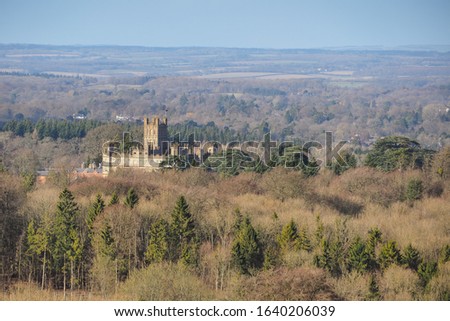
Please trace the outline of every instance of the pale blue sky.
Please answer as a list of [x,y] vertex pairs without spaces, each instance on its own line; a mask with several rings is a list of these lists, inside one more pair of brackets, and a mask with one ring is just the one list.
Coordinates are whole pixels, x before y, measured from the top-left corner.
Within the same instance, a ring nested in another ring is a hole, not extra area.
[[158,46],[168,47],[183,46],[256,47],[265,48],[307,48],[353,46],[385,46],[450,44],[450,0],[442,0],[277,0],[97,0],[0,0],[0,43],[28,43],[66,45],[76,44],[89,45],[102,44]]

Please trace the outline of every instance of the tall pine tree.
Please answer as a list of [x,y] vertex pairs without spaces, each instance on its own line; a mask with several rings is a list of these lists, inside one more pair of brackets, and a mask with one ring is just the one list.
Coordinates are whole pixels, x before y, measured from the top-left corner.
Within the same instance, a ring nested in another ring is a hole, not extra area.
[[238,231],[233,242],[232,249],[232,258],[234,263],[242,274],[250,274],[251,270],[261,268],[263,261],[263,256],[257,232],[253,227],[248,217],[245,217],[241,223]]
[[324,225],[319,215],[317,215],[316,218],[316,230],[314,234],[315,238],[315,245],[320,247],[325,236],[325,231]]
[[284,226],[283,227],[281,233],[278,238],[278,243],[282,251],[284,252],[292,250],[297,247],[298,237],[298,230],[297,226],[293,220],[291,218],[291,221]]
[[111,260],[115,260],[116,256],[115,240],[114,239],[112,233],[112,229],[109,223],[107,221],[100,231],[99,253],[103,256],[108,258]]
[[189,210],[189,206],[184,196],[180,196],[177,201],[174,209],[172,213],[172,220],[170,225],[171,243],[171,252],[173,260],[179,260],[188,265],[196,265],[198,254],[198,240],[196,236],[196,225],[194,219]]
[[95,234],[95,240],[94,244],[95,254],[91,271],[91,277],[92,283],[96,285],[101,292],[105,294],[111,293],[116,290],[119,282],[120,271],[120,267],[117,256],[118,252],[116,242],[113,236],[113,231],[109,221],[105,220],[99,230],[99,233]]
[[311,243],[306,226],[303,226],[300,230],[298,236],[297,247],[298,249],[308,251],[308,252],[312,250],[312,246]]
[[366,272],[369,268],[370,261],[370,257],[366,249],[366,244],[362,241],[360,237],[356,237],[350,246],[348,253],[347,263],[347,267],[350,272],[354,270],[360,273]]
[[87,225],[90,232],[94,229],[93,228],[94,222],[98,215],[102,213],[105,207],[105,203],[102,198],[101,194],[97,194],[94,202],[90,207],[88,211],[87,221]]
[[66,276],[69,272],[70,282],[70,289],[73,289],[75,284],[75,265],[81,257],[82,251],[81,241],[79,235],[79,229],[77,225],[77,217],[79,210],[72,194],[66,187],[59,196],[55,218],[54,235],[54,245],[52,254],[56,272],[60,275],[63,275],[62,285],[65,291],[67,281]]
[[168,259],[169,249],[169,226],[167,222],[163,219],[159,219],[151,225],[149,233],[149,243],[145,254],[145,258],[148,263],[158,263]]
[[368,266],[369,270],[374,270],[378,268],[379,264],[377,258],[377,248],[378,244],[380,244],[382,240],[382,232],[377,228],[373,228],[368,231],[368,237],[366,243],[366,251],[369,257]]
[[332,263],[332,259],[330,251],[330,243],[328,239],[324,238],[323,238],[321,242],[320,247],[321,254],[318,254],[314,256],[314,264],[318,267],[325,269],[329,271],[331,270]]
[[84,270],[88,271],[92,269],[94,257],[94,223],[99,215],[104,211],[105,205],[101,195],[97,194],[95,199],[93,203],[89,207],[87,216],[86,220],[87,230],[87,237],[85,241],[83,250],[85,255],[84,254],[83,266]]

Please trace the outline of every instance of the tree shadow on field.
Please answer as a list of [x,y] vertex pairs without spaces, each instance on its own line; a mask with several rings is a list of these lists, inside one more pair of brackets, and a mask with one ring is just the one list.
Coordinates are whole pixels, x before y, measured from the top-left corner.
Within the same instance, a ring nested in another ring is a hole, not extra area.
[[364,205],[344,198],[340,196],[334,195],[324,195],[316,194],[311,196],[310,200],[309,200],[311,204],[318,204],[326,206],[339,212],[340,214],[354,217],[358,217],[364,209]]

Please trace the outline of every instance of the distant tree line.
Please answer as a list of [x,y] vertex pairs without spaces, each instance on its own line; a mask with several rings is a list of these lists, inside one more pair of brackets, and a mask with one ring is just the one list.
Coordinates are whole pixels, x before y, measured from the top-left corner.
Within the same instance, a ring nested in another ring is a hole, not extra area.
[[34,122],[29,119],[15,119],[4,123],[1,129],[3,131],[9,131],[13,133],[17,136],[21,136],[22,137],[27,134],[35,133],[37,138],[40,139],[47,137],[54,139],[64,139],[81,138],[85,137],[88,131],[102,125],[102,122],[95,120],[78,120],[74,121],[70,120],[52,119],[41,119],[36,122]]
[[[0,125],[0,131],[9,131],[18,136],[22,137],[35,131],[39,140],[45,137],[66,139],[77,138],[82,138],[88,133],[86,132],[105,124],[101,121],[86,119],[77,120],[71,119],[47,119],[43,118],[36,121],[26,118],[21,114],[17,114],[14,119],[6,122]],[[260,130],[250,132],[249,130],[237,131],[226,126],[223,128],[218,127],[213,121],[206,124],[199,124],[194,121],[185,121],[187,122],[169,125],[169,133],[171,137],[178,137],[182,140],[209,141],[215,141],[223,143],[234,141],[252,140],[261,139]],[[141,123],[136,124],[128,123],[121,124],[125,131],[133,131],[140,135],[141,133],[140,129]],[[81,110],[78,114],[83,115],[87,114],[85,110]],[[134,137],[138,140],[142,138]]]
[[250,87],[252,88],[248,88],[244,89],[244,92],[254,95],[261,96],[286,96],[288,92],[274,88],[268,88],[254,87]]
[[50,79],[51,78],[69,78],[82,79],[79,75],[75,76],[67,75],[55,74],[42,72],[36,73],[31,73],[15,71],[0,71],[0,75],[3,76],[11,76],[28,77],[32,76]]

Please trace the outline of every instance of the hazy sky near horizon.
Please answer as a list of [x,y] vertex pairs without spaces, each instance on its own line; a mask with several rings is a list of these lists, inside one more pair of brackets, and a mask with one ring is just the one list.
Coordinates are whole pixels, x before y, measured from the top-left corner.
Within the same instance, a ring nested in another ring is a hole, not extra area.
[[190,46],[280,48],[311,48],[355,46],[450,45],[450,0],[444,0],[238,0],[0,0],[0,43],[25,43],[67,45],[136,45],[164,47]]

